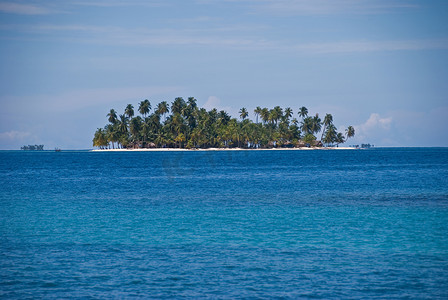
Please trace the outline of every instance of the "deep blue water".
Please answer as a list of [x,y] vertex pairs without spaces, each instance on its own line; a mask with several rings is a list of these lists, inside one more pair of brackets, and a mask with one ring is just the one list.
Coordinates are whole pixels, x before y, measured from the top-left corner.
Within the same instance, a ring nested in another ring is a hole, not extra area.
[[391,149],[315,151],[146,152],[120,153],[68,152],[0,152],[0,297],[5,298],[209,298],[385,298],[448,299],[448,148],[398,148]]

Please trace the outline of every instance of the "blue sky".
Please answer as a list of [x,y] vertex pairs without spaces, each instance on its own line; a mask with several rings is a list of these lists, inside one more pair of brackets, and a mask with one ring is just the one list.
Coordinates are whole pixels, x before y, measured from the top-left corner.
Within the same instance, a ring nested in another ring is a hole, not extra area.
[[140,101],[148,98],[153,105],[161,101],[173,101],[175,97],[196,97],[201,107],[224,109],[236,116],[240,107],[246,107],[252,114],[255,106],[272,107],[276,105],[293,108],[295,115],[301,106],[306,106],[311,114],[333,114],[335,124],[341,132],[349,125],[355,126],[356,136],[349,144],[369,142],[379,146],[448,146],[448,1],[374,0],[214,0],[145,1],[131,0],[0,1],[0,149],[16,149],[25,144],[45,144],[46,149],[91,149],[94,130],[107,124],[106,114],[112,107],[122,114],[127,103],[137,106]]

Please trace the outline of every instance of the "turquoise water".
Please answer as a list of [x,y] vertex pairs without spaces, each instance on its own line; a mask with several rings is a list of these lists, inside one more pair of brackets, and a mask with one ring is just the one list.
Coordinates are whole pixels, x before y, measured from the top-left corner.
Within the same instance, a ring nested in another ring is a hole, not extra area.
[[5,298],[226,298],[393,298],[448,299],[448,148],[399,148],[392,149],[317,151],[140,152],[134,153],[50,152],[0,152],[0,297]]

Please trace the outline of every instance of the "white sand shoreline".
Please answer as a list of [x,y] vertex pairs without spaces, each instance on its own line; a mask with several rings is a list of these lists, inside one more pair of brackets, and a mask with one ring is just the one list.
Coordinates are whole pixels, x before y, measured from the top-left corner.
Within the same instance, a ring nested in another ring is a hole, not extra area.
[[282,148],[260,149],[254,149],[232,148],[219,148],[197,149],[171,148],[153,148],[121,149],[96,149],[90,151],[94,152],[172,152],[187,151],[191,152],[204,151],[288,151],[303,150],[307,151],[312,150],[359,150],[359,148],[349,147],[302,147],[298,148]]

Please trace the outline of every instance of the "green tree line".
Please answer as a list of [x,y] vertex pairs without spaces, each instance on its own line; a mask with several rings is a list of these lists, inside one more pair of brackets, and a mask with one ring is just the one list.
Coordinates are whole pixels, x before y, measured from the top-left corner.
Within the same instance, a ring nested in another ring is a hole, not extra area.
[[273,109],[256,107],[254,111],[255,122],[249,119],[249,113],[245,107],[241,108],[239,112],[239,119],[231,117],[226,111],[214,109],[208,111],[197,106],[197,100],[193,97],[189,97],[186,102],[183,98],[178,97],[170,104],[164,100],[153,107],[148,99],[139,102],[137,114],[132,104],[128,104],[125,108],[123,114],[119,114],[112,108],[107,115],[109,123],[103,128],[98,128],[94,134],[93,145],[102,149],[111,148],[233,148],[256,148],[295,147],[331,145],[339,145],[355,134],[354,128],[350,126],[345,130],[345,134],[337,131],[331,114],[326,114],[323,120],[317,115],[309,116],[307,107],[301,107],[295,117],[292,109],[288,107],[284,109],[277,105]]

